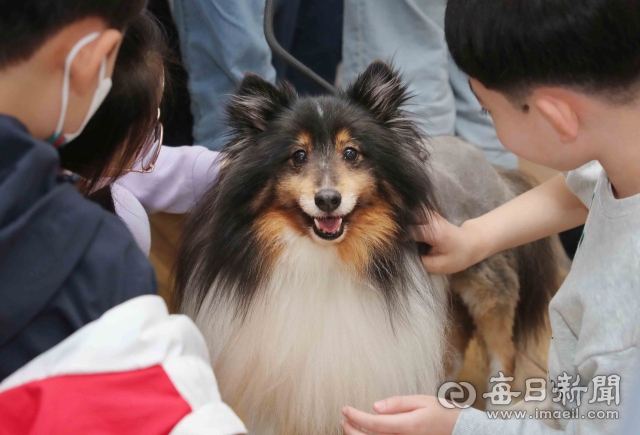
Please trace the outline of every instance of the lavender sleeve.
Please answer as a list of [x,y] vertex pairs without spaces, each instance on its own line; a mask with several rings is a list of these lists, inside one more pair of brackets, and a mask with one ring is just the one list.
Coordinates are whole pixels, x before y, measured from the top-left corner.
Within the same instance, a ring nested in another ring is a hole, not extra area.
[[178,214],[187,212],[208,189],[217,178],[220,166],[219,153],[200,146],[192,146],[172,147],[162,146],[154,171],[148,174],[134,173],[127,174],[118,180],[116,183],[129,190],[141,203],[148,213],[165,212]]

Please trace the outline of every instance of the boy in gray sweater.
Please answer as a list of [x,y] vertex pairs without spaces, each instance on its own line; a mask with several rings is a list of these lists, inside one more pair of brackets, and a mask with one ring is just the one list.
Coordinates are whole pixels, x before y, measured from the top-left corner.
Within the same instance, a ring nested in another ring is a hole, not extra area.
[[501,142],[514,154],[564,173],[491,212],[457,227],[440,218],[424,234],[424,240],[434,247],[423,260],[429,272],[453,274],[497,252],[584,224],[585,231],[568,277],[548,308],[553,333],[549,353],[547,388],[560,429],[550,429],[534,413],[501,421],[475,409],[446,409],[432,396],[391,397],[373,405],[379,415],[372,415],[346,406],[342,428],[347,435],[365,434],[358,427],[377,433],[410,434],[546,434],[561,432],[587,434],[615,433],[621,421],[637,410],[626,409],[624,402],[631,399],[636,376],[640,370],[640,108],[640,0],[448,0],[445,29],[448,46],[458,66],[471,77],[470,85],[484,109],[493,119]]

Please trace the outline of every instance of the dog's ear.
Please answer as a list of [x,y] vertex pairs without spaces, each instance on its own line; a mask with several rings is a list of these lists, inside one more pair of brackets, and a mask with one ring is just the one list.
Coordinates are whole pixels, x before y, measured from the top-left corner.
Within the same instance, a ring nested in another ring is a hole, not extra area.
[[297,97],[295,90],[287,83],[281,83],[277,87],[255,74],[246,72],[235,95],[233,95],[227,108],[228,121],[231,127],[243,134],[259,133],[265,130],[269,122],[282,110],[288,107]]
[[388,123],[401,115],[400,107],[411,97],[407,90],[407,85],[403,84],[401,76],[392,66],[380,60],[376,60],[370,64],[368,68],[364,71],[346,91],[346,95],[349,99],[368,110],[371,113],[382,123]]

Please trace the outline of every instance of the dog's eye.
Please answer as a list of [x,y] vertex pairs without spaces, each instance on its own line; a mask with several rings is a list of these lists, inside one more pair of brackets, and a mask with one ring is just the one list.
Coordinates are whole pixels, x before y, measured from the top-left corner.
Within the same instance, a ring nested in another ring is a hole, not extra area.
[[344,150],[343,157],[348,161],[352,162],[356,160],[358,156],[358,151],[351,147],[349,147]]
[[301,164],[305,162],[307,158],[307,153],[303,150],[299,150],[294,153],[292,157],[293,161],[297,164]]

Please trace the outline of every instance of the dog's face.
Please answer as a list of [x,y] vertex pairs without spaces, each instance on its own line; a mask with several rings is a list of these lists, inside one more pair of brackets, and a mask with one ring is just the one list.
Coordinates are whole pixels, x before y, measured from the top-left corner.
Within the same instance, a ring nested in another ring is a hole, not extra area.
[[215,280],[225,280],[238,286],[242,302],[247,304],[253,291],[275,263],[289,243],[305,238],[320,246],[336,250],[346,267],[379,283],[380,288],[395,288],[402,266],[400,262],[411,224],[428,219],[428,212],[436,208],[432,186],[426,165],[426,153],[422,137],[411,118],[401,107],[408,98],[400,76],[387,64],[377,60],[348,89],[338,95],[321,97],[299,97],[288,84],[274,86],[255,75],[247,74],[227,108],[232,134],[231,140],[222,152],[223,164],[217,181],[198,204],[184,233],[177,287],[195,286],[202,299]]
[[[289,218],[285,220],[297,234],[310,237],[318,243],[339,243],[347,237],[357,237],[357,230],[366,228],[374,233],[377,228],[371,227],[370,222],[375,219],[386,232],[393,226],[391,211],[384,203],[376,178],[374,164],[366,155],[366,144],[359,144],[357,133],[330,114],[337,109],[327,102],[315,101],[316,107],[312,103],[302,112],[303,116],[293,115],[294,127],[284,141],[290,144],[287,159],[272,181],[272,195],[268,207],[278,209],[282,215]],[[332,126],[322,122],[327,110],[330,121],[338,121]],[[316,128],[323,123],[325,128]]]
[[402,230],[407,215],[415,212],[420,205],[429,207],[431,185],[426,174],[425,154],[419,133],[400,106],[407,100],[406,89],[399,76],[386,64],[376,61],[343,95],[336,97],[300,98],[286,85],[277,88],[254,75],[246,75],[228,110],[236,138],[226,150],[230,172],[249,172],[260,176],[255,183],[246,183],[240,188],[253,190],[251,208],[255,213],[255,227],[260,237],[276,244],[276,236],[291,235],[309,237],[320,244],[347,244],[346,249],[361,251],[365,248],[379,248],[394,241]]

